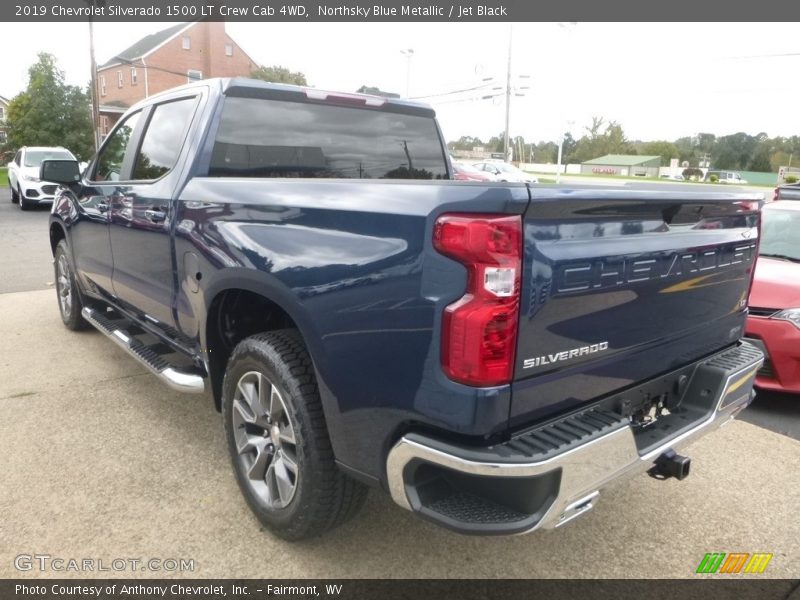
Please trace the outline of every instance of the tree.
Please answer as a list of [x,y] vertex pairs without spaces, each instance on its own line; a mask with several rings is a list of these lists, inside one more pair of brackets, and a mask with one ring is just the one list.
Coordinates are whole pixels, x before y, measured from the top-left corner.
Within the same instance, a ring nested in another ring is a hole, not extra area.
[[635,153],[633,146],[627,139],[621,126],[616,121],[610,121],[604,128],[605,120],[601,117],[593,117],[591,126],[585,128],[587,133],[578,141],[571,159],[575,162],[583,162],[609,154],[628,154]]
[[566,165],[570,164],[573,155],[577,146],[577,142],[569,132],[566,132],[564,135],[562,145],[562,164]]
[[485,145],[478,137],[468,136],[462,136],[458,140],[449,142],[448,147],[455,151],[472,151],[476,147],[481,147]]
[[11,149],[23,146],[64,146],[80,158],[87,159],[93,154],[94,148],[91,114],[91,104],[88,94],[79,87],[65,84],[63,72],[58,69],[55,56],[45,53],[39,53],[37,62],[29,68],[29,81],[26,89],[11,100],[7,111],[8,145]]
[[301,72],[293,72],[282,66],[275,65],[270,67],[262,66],[252,70],[250,74],[251,78],[258,79],[274,83],[281,83],[299,85],[304,86],[308,85],[305,75]]
[[669,166],[671,158],[679,158],[680,152],[676,144],[666,141],[653,141],[651,142],[647,142],[641,145],[639,152],[644,155],[659,156],[661,157],[661,166]]

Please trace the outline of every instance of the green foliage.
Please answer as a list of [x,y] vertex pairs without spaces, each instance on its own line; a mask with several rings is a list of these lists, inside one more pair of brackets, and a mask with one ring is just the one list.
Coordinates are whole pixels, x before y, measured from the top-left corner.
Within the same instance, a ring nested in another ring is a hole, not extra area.
[[577,142],[568,131],[564,136],[562,144],[562,164],[566,165],[573,161],[572,158],[577,146]]
[[661,156],[661,166],[669,166],[671,158],[679,158],[680,151],[674,142],[662,141],[655,141],[642,143],[637,149],[637,153],[642,155]]
[[712,183],[718,183],[719,179],[719,178],[716,174],[712,174],[709,178],[709,181]]
[[798,177],[790,175],[784,178],[785,183],[789,184],[793,184],[797,182],[798,181]]
[[[770,138],[764,131],[753,135],[742,132],[719,137],[711,133],[699,133],[695,136],[682,137],[672,142],[665,140],[631,142],[626,137],[621,125],[613,121],[607,122],[601,117],[593,117],[591,125],[585,128],[585,133],[577,142],[567,133],[564,138],[562,164],[578,163],[608,154],[632,154],[661,156],[661,166],[668,166],[671,158],[678,158],[681,163],[687,162],[691,168],[698,168],[707,159],[713,169],[724,170],[767,172],[777,173],[780,167],[800,164],[800,136]],[[535,163],[553,163],[557,161],[558,140],[552,141],[542,141],[537,144],[521,144],[526,157],[532,149]],[[449,144],[451,150],[470,150],[475,146],[483,145],[488,152],[503,152],[503,132],[483,144],[480,139],[467,136]],[[515,158],[520,154],[519,138],[511,138]]]
[[453,151],[472,151],[474,147],[480,147],[484,146],[484,142],[479,139],[481,138],[470,136],[463,136],[457,140],[449,142],[448,147]]
[[252,70],[250,74],[250,78],[258,79],[274,83],[281,83],[305,86],[308,85],[305,75],[301,72],[293,72],[282,66],[275,65],[270,67],[262,66]]
[[593,124],[586,128],[586,133],[577,143],[571,159],[575,162],[582,162],[608,154],[635,154],[634,146],[628,141],[621,126],[614,121],[610,121],[607,125],[602,117],[593,117]]
[[37,61],[29,69],[29,81],[26,89],[10,101],[7,112],[8,148],[15,149],[24,146],[64,146],[81,159],[87,159],[93,154],[94,148],[91,115],[91,102],[87,94],[79,87],[65,84],[63,72],[58,69],[56,59],[52,54],[40,53]]

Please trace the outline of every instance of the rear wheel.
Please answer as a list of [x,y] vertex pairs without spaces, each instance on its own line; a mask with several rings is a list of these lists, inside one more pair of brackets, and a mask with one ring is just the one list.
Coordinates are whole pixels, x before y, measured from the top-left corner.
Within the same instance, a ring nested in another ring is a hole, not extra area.
[[17,192],[11,184],[9,184],[9,186],[11,193],[11,202],[15,204],[19,202],[19,196]]
[[83,318],[81,314],[83,303],[74,275],[65,241],[61,240],[57,245],[54,257],[55,269],[55,285],[58,299],[60,315],[65,326],[72,330],[83,330],[89,325]]
[[365,501],[367,488],[341,472],[335,463],[311,361],[297,330],[281,330],[249,337],[238,344],[229,360],[223,385],[223,412],[225,433],[238,484],[252,511],[264,525],[277,535],[288,540],[298,540],[319,535],[352,517]]

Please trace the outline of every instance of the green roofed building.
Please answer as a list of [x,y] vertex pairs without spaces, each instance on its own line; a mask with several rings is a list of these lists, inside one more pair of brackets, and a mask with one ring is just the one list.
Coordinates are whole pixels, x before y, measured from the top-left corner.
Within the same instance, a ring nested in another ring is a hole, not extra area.
[[581,163],[581,174],[653,177],[658,177],[661,158],[660,156],[628,155],[618,155],[610,154]]

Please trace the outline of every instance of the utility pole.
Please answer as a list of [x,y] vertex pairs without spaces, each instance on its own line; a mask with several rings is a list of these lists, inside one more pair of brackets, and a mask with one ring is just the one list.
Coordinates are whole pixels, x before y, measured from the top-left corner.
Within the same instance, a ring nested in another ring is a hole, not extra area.
[[91,90],[93,135],[95,154],[98,150],[100,144],[98,123],[99,117],[99,100],[97,94],[97,87],[96,74],[97,70],[95,54],[93,28],[93,10],[96,6],[105,7],[105,0],[84,0],[84,3],[88,5],[91,10],[88,21],[89,29],[90,60],[91,70]]
[[411,60],[414,55],[414,50],[410,48],[409,49],[400,51],[407,59],[406,87],[406,98],[410,98],[410,90],[411,68]]
[[511,85],[512,48],[513,25],[509,24],[509,36],[508,55],[507,66],[506,89],[506,107],[505,122],[504,145],[504,158],[507,162],[509,155],[509,135],[510,113]]
[[89,27],[90,59],[91,68],[92,112],[93,136],[95,153],[97,153],[99,146],[99,131],[98,124],[99,110],[97,94],[96,70],[96,63],[94,46],[93,25],[93,20],[90,15],[88,23]]

